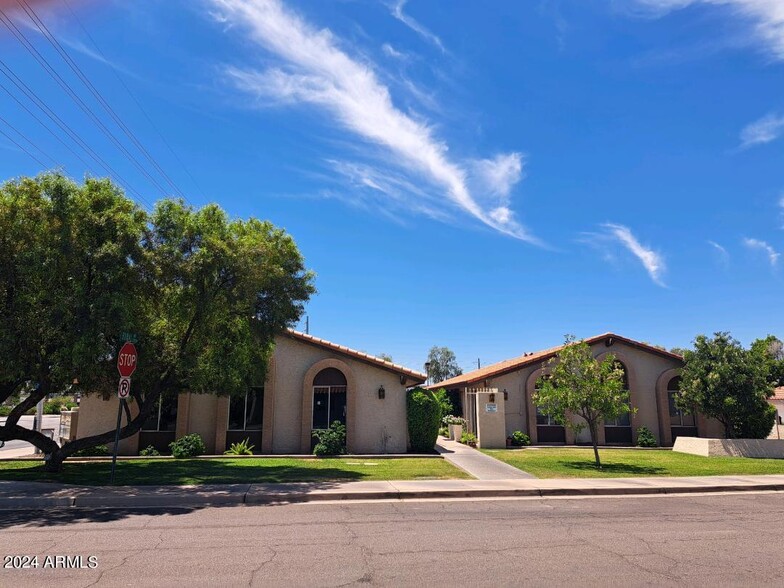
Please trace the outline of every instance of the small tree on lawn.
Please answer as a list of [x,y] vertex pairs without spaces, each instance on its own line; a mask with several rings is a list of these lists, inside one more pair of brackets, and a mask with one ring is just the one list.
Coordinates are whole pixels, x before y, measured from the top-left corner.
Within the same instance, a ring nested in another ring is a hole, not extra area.
[[696,410],[723,423],[726,438],[765,438],[773,427],[776,410],[766,401],[773,391],[771,372],[773,361],[767,354],[770,346],[758,343],[749,350],[744,349],[740,343],[725,332],[716,332],[712,339],[700,334],[695,340],[693,350],[686,351],[684,356],[685,364],[681,377],[681,389],[676,401],[677,407],[691,411]]
[[[624,387],[624,373],[611,353],[600,361],[593,357],[590,346],[583,341],[577,341],[569,334],[562,350],[544,366],[551,372],[540,377],[533,401],[544,413],[552,417],[560,424],[577,432],[587,426],[590,432],[597,468],[602,468],[598,448],[598,432],[600,424],[604,419],[614,419],[630,412],[629,393]],[[570,419],[571,414],[583,417],[584,422],[575,422]]]

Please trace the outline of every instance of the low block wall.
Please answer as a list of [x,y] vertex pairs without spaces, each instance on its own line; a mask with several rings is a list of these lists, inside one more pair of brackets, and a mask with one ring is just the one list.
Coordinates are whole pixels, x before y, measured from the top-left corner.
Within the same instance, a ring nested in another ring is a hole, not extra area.
[[784,459],[784,440],[770,439],[719,439],[688,437],[678,437],[672,449],[675,451],[709,457],[725,457],[771,458]]

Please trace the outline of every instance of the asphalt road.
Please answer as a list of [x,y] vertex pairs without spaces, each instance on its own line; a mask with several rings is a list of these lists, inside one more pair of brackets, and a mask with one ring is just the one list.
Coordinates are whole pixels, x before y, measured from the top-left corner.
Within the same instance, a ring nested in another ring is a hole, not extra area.
[[422,586],[487,586],[510,585],[553,586],[597,585],[784,586],[784,551],[781,544],[784,498],[782,493],[745,494],[677,497],[501,500],[495,501],[408,502],[313,504],[156,511],[74,510],[39,512],[0,512],[0,555],[37,555],[41,567],[47,555],[82,556],[85,567],[91,554],[97,558],[96,569],[0,569],[0,586],[262,586],[337,586],[355,584]]
[[[33,454],[35,449],[34,446],[24,441],[15,440],[6,442],[3,448],[0,448],[0,457],[15,457]],[[49,428],[54,429],[56,436],[59,430],[60,415],[43,415],[43,428]],[[30,415],[23,415],[20,419],[19,424],[24,427],[32,429],[33,425],[34,416]],[[7,417],[0,417],[0,424],[4,424]]]

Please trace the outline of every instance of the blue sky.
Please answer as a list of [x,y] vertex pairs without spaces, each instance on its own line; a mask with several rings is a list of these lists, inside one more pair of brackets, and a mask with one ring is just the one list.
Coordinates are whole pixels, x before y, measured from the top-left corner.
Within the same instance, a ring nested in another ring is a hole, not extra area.
[[[0,5],[19,30],[136,160],[137,165],[86,116],[5,26],[0,26],[0,58],[54,113],[105,161],[140,202],[151,203],[165,194],[180,193],[196,206],[214,200],[234,215],[267,218],[291,232],[317,276],[318,295],[307,305],[312,334],[420,368],[430,345],[449,345],[465,369],[561,343],[564,333],[588,336],[608,331],[670,347],[687,345],[696,334],[727,330],[746,343],[769,333],[784,335],[782,306],[784,229],[784,7],[779,0],[554,0],[491,2],[416,0],[219,0],[112,2],[81,0],[31,4],[32,9],[172,182],[155,169],[86,89],[15,0],[1,0]],[[57,140],[4,91],[0,93],[0,176],[5,179],[58,165],[74,177],[107,173],[0,73],[0,82],[59,136]]]

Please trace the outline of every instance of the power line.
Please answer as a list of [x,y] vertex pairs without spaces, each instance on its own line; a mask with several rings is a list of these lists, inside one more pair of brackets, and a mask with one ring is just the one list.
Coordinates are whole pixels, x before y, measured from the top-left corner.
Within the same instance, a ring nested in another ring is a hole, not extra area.
[[43,112],[73,141],[83,149],[112,177],[119,183],[125,186],[127,190],[133,193],[149,207],[152,207],[147,200],[137,191],[99,155],[88,145],[55,113],[9,68],[5,62],[0,59],[0,71]]
[[[32,149],[38,151],[44,158],[49,160],[53,165],[53,166],[57,166],[57,161],[49,155],[42,150],[41,147],[36,144],[32,141],[23,133],[17,128],[7,120],[0,116],[0,122],[2,122],[16,133],[20,137],[30,145]],[[43,167],[46,167],[45,163]]]
[[111,70],[119,82],[136,105],[151,127],[156,133],[168,150],[173,155],[202,196],[206,199],[207,197],[205,193],[184,162],[173,148],[159,129],[135,95],[125,82],[115,66],[106,56],[100,47],[71,6],[70,0],[63,0],[72,16],[97,52]]
[[91,110],[32,44],[26,37],[7,16],[4,11],[0,8],[0,20],[25,48],[80,108],[96,125],[103,133],[137,168],[165,196],[167,192],[163,187],[138,161]]
[[[46,168],[48,166],[45,164],[22,145],[12,138],[11,136],[1,129],[0,128],[0,133],[4,136],[10,141],[17,147],[38,163],[42,168]],[[0,121],[8,124],[5,120],[0,117]]]
[[26,0],[17,0],[20,5],[36,26],[60,55],[74,73],[82,82],[118,126],[172,188],[176,194],[185,198],[183,193],[176,184],[158,163],[102,95],[67,51],[54,36],[46,25]]
[[4,86],[0,85],[0,89],[2,89],[22,108],[56,139],[84,164],[86,170],[90,172],[90,165],[79,154],[44,122],[21,101],[15,96]]

